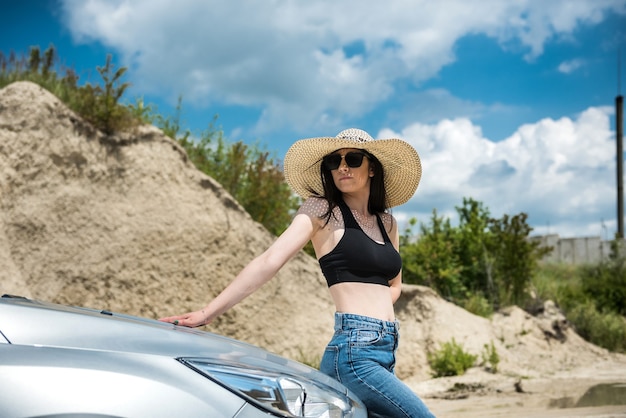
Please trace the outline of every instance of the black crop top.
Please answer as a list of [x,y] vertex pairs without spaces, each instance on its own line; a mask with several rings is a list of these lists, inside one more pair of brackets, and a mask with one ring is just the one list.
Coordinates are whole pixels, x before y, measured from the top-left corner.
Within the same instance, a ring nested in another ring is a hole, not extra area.
[[341,202],[340,207],[343,217],[345,230],[343,236],[333,250],[319,259],[319,263],[329,287],[341,282],[356,282],[369,283],[389,286],[389,280],[393,279],[400,272],[402,265],[401,257],[392,244],[382,222],[381,218],[376,214],[377,221],[384,239],[384,244],[377,243],[365,234],[354,218],[350,210],[345,203]]

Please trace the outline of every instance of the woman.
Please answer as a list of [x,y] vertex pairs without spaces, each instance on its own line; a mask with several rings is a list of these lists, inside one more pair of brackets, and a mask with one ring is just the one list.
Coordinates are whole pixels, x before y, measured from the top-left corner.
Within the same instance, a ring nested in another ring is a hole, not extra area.
[[393,374],[398,339],[398,326],[392,306],[401,293],[401,260],[398,252],[399,236],[397,223],[388,210],[409,200],[417,188],[421,175],[421,166],[418,154],[409,144],[399,139],[374,140],[364,130],[346,129],[335,137],[313,138],[297,141],[287,152],[284,163],[285,178],[294,191],[305,199],[289,227],[265,252],[250,262],[224,290],[203,309],[185,314],[160,319],[179,325],[194,327],[207,324],[270,280],[286,262],[311,241],[336,308],[335,333],[324,353],[320,367],[321,371],[337,379],[356,394],[365,404],[371,416],[412,418],[433,416],[421,400]]

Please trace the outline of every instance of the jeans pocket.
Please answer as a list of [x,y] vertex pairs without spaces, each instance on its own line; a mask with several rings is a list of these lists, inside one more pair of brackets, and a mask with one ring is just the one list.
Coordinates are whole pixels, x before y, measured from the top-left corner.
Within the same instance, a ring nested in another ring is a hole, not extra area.
[[358,329],[353,331],[351,335],[351,346],[367,346],[376,344],[382,337],[382,331],[372,330]]

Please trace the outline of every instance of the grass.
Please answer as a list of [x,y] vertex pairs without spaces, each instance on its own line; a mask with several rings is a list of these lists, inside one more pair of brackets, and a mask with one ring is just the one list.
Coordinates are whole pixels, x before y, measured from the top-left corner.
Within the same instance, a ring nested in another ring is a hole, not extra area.
[[613,310],[607,308],[606,304],[598,302],[585,288],[584,281],[588,279],[589,266],[577,266],[561,264],[545,264],[540,267],[538,272],[533,279],[533,287],[537,298],[541,300],[553,300],[560,308],[579,335],[594,344],[614,352],[626,353],[626,318]]

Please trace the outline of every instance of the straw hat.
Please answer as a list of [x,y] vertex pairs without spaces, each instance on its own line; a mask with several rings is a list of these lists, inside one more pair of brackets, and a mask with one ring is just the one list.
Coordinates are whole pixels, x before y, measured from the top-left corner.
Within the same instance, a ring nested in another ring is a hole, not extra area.
[[323,188],[320,176],[320,166],[323,157],[339,149],[346,148],[362,149],[375,156],[380,162],[384,169],[384,182],[387,195],[387,204],[391,207],[402,205],[410,199],[417,189],[422,173],[421,164],[418,153],[411,145],[400,139],[381,139],[375,140],[365,131],[353,128],[342,131],[335,137],[324,137],[304,139],[295,142],[287,151],[284,161],[284,174],[287,182],[297,195],[305,199],[311,196],[310,189],[319,195],[323,195]]

